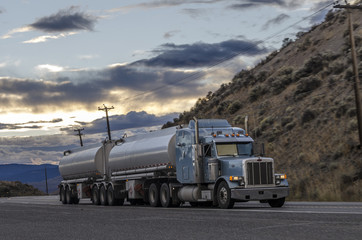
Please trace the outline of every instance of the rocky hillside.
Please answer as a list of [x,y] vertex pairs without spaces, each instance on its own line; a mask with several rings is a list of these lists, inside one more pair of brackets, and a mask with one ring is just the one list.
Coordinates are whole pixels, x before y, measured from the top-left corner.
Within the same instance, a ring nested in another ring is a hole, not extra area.
[[[328,13],[324,22],[305,33],[298,33],[295,42],[285,38],[282,49],[274,52],[254,68],[250,70],[243,70],[234,77],[229,84],[223,84],[215,93],[209,92],[207,96],[198,100],[192,109],[181,114],[174,122],[166,125],[186,123],[194,116],[201,118],[225,118],[237,126],[244,127],[244,117],[249,116],[249,130],[252,137],[259,143],[264,142],[267,155],[274,158],[276,162],[276,172],[287,172],[292,190],[290,199],[299,200],[334,200],[362,201],[362,153],[359,145],[353,83],[352,63],[351,59],[347,15],[344,10]],[[362,68],[362,14],[357,10],[353,10],[353,23],[360,73]]]
[[6,197],[25,196],[29,196],[44,195],[44,193],[30,185],[26,184],[22,184],[21,182],[17,181],[13,182],[5,181],[0,181],[0,197]]

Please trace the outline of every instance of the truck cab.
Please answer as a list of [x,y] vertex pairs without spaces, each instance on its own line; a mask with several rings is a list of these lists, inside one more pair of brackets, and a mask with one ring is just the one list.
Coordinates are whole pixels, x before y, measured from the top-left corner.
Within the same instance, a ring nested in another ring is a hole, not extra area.
[[[188,128],[179,130],[176,137],[176,157],[177,171],[178,182],[193,184],[198,183],[201,188],[201,199],[212,200],[222,208],[231,208],[236,201],[248,201],[255,200],[267,202],[273,207],[279,207],[283,205],[286,197],[289,193],[289,189],[286,175],[282,174],[276,174],[274,168],[274,159],[263,157],[254,155],[254,140],[240,128],[233,127],[225,120],[220,119],[214,120],[207,119],[203,120],[199,120],[197,125],[194,120],[190,121]],[[198,141],[196,141],[196,135],[198,135]]]

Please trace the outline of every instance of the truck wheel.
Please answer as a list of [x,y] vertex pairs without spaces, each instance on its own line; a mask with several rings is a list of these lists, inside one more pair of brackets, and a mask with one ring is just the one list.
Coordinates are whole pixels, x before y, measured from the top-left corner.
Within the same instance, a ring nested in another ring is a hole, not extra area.
[[66,198],[66,194],[65,189],[64,187],[61,187],[60,192],[60,198],[63,204],[67,204]]
[[93,186],[92,193],[92,201],[94,205],[100,205],[100,201],[99,190],[96,186],[94,188]]
[[107,190],[107,197],[108,205],[111,206],[115,206],[116,204],[116,200],[114,196],[114,191],[112,186],[109,186]]
[[220,183],[217,190],[217,198],[218,204],[220,208],[225,209],[233,208],[235,202],[231,198],[231,192],[228,184],[224,181]]
[[107,193],[104,185],[102,185],[100,189],[100,203],[101,205],[106,206],[108,204],[107,197]]
[[169,187],[167,183],[163,183],[161,186],[160,191],[160,202],[163,208],[164,207],[170,207],[172,202],[170,196],[170,192]]
[[285,197],[282,198],[269,200],[268,201],[269,205],[274,208],[279,208],[283,206],[285,202]]
[[80,200],[76,195],[74,198],[73,196],[72,202],[73,200],[73,204],[79,204]]
[[65,192],[66,190],[66,202],[69,204],[73,204],[72,190],[68,187],[67,186]]
[[159,184],[155,183],[153,183],[150,185],[149,192],[149,202],[152,207],[156,207],[160,206],[159,193]]
[[116,205],[123,206],[124,204],[124,198],[120,198],[122,199],[116,199]]

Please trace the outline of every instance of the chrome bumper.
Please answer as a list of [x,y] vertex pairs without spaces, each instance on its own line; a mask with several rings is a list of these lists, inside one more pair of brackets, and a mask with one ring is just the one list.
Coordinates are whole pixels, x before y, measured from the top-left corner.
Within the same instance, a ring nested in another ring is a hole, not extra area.
[[246,201],[253,200],[260,200],[277,199],[281,198],[286,197],[289,195],[289,187],[274,187],[272,188],[260,188],[246,189],[248,188],[240,189],[231,189],[231,198],[237,200],[242,200]]

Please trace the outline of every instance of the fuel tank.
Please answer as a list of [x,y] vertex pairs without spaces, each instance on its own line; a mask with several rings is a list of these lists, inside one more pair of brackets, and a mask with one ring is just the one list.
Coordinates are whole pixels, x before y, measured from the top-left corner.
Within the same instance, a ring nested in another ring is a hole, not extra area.
[[108,165],[111,172],[124,171],[143,168],[147,168],[170,165],[175,167],[176,163],[175,138],[176,128],[174,127],[162,130],[138,135],[125,138],[123,143],[116,145],[110,152]]
[[108,149],[104,145],[87,148],[80,148],[72,150],[65,151],[62,159],[59,164],[59,169],[60,173],[64,180],[83,178],[101,178],[105,172],[105,149]]

